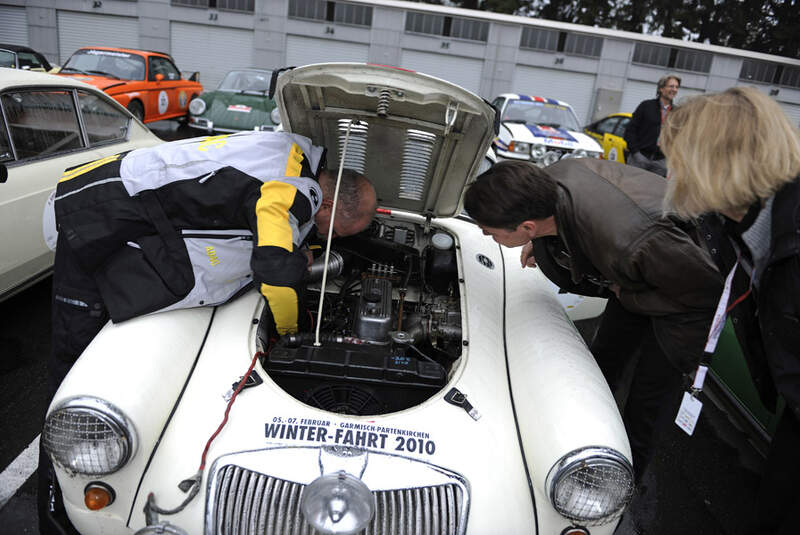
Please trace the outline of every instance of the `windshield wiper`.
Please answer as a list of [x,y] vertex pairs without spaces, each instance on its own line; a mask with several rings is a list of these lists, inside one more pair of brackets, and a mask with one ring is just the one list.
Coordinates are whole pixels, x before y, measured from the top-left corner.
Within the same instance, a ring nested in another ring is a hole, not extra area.
[[504,119],[503,122],[513,123],[518,124],[524,124],[528,123],[524,120],[522,119]]
[[121,78],[113,74],[104,71],[98,70],[89,70],[88,73],[95,74],[115,79],[121,79]]
[[89,75],[89,73],[80,69],[79,69],[72,67],[62,67],[59,72],[69,71],[74,72],[85,75]]

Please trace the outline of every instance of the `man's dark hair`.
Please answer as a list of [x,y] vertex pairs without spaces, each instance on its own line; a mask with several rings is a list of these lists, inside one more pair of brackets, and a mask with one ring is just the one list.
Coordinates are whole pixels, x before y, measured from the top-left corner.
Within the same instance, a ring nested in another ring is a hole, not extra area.
[[469,216],[482,225],[510,230],[515,230],[522,221],[543,219],[555,214],[557,195],[557,184],[544,170],[528,162],[516,161],[503,161],[496,164],[477,178],[465,193],[464,206]]

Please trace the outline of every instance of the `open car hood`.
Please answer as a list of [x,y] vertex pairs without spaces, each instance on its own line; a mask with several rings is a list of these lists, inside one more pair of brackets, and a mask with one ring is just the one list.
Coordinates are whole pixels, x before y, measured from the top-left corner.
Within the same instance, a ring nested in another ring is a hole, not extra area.
[[377,65],[353,63],[330,63],[309,65],[282,72],[277,79],[274,93],[284,129],[311,138],[315,144],[327,147],[327,168],[336,169],[341,159],[347,130],[350,125],[349,144],[344,156],[345,167],[364,173],[376,187],[380,206],[442,217],[455,216],[459,211],[463,188],[477,172],[494,136],[495,110],[480,97],[458,86],[437,78],[407,70]]

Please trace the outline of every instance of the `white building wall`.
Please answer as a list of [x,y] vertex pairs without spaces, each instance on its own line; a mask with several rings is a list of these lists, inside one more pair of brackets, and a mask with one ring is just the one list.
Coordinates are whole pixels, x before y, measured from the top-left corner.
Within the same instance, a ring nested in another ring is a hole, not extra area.
[[[139,47],[170,52],[178,48],[171,40],[170,24],[174,22],[253,31],[251,55],[253,66],[269,69],[287,66],[287,35],[298,35],[335,42],[349,42],[366,48],[369,62],[393,65],[401,64],[404,50],[440,55],[443,62],[470,58],[470,75],[480,71],[473,90],[489,100],[499,93],[521,90],[514,86],[518,67],[541,69],[558,74],[557,82],[563,79],[563,73],[575,73],[576,83],[586,84],[586,74],[594,78],[589,97],[582,95],[580,100],[591,103],[586,113],[593,119],[621,110],[626,90],[630,96],[635,83],[654,83],[668,70],[631,63],[635,42],[643,42],[713,53],[710,73],[678,72],[683,79],[682,94],[716,91],[748,83],[737,79],[744,58],[800,67],[799,60],[639,34],[428,4],[389,0],[350,0],[354,3],[372,5],[372,27],[364,28],[321,21],[300,21],[288,18],[288,0],[256,0],[254,13],[240,13],[223,10],[174,6],[167,0],[100,0],[1,0],[5,10],[26,11],[28,44],[55,62],[59,60],[59,32],[56,8],[60,11],[121,17],[134,17],[137,22]],[[519,49],[520,36],[525,25],[603,37],[603,48],[600,58],[588,58],[552,52],[537,52]],[[404,31],[406,11],[413,11],[484,20],[490,24],[487,43],[435,36],[409,34]],[[761,84],[793,116],[800,103],[800,89]],[[85,28],[86,45],[99,44],[93,41],[102,29],[99,24]],[[198,58],[205,52],[197,50]]]

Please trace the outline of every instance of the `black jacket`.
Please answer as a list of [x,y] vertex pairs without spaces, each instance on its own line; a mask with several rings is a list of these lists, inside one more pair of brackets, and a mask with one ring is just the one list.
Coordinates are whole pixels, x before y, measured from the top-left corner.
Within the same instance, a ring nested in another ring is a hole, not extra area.
[[[770,246],[766,264],[751,295],[728,313],[763,403],[774,410],[776,389],[785,399],[788,405],[800,419],[800,176],[776,193],[772,206]],[[721,271],[727,274],[734,265],[737,255],[732,240],[740,244],[740,237],[745,225],[735,225],[717,216],[709,216],[704,219],[703,225],[708,246]],[[743,269],[738,268],[732,283],[731,300],[741,295],[750,287],[749,277]]]
[[246,132],[237,134],[183,140],[101,159],[66,171],[57,186],[54,209],[58,228],[85,271],[93,276],[113,321],[117,322],[154,311],[221,304],[254,282],[266,298],[279,333],[295,332],[303,318],[299,298],[308,260],[300,248],[313,226],[314,216],[322,202],[322,192],[315,178],[324,149],[313,146],[308,138],[284,132]]
[[702,355],[702,345],[722,287],[722,279],[706,251],[693,240],[689,226],[677,219],[662,217],[662,202],[666,187],[665,178],[643,170],[614,162],[589,159],[568,159],[552,165],[546,171],[558,182],[558,198],[555,218],[559,235],[533,239],[535,259],[543,273],[563,290],[582,295],[609,297],[608,285],[615,283],[621,287],[619,299],[624,308],[634,313],[657,318],[669,318],[660,328],[660,342],[679,368],[689,373]]
[[630,154],[641,152],[646,156],[655,159],[663,159],[664,157],[658,146],[661,124],[661,104],[659,98],[642,101],[637,107],[625,131],[624,138],[627,143],[627,147]]

